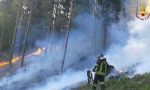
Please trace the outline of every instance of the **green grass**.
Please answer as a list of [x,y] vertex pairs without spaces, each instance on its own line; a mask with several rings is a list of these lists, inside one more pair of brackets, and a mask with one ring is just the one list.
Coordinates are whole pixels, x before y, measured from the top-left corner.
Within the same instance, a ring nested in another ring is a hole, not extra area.
[[[106,82],[106,90],[150,90],[150,74],[147,73],[143,75],[136,75],[135,77],[131,78],[130,79],[125,77],[122,77],[118,79],[113,78],[115,79],[111,79],[107,81]],[[91,87],[92,86],[82,85],[81,86],[73,90],[92,90]],[[99,88],[96,90],[100,90],[99,87],[100,86],[96,86]]]

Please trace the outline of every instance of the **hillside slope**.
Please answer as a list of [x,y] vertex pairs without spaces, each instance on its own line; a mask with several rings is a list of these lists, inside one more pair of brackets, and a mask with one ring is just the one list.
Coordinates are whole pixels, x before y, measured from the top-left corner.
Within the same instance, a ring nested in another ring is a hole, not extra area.
[[[107,89],[105,90],[150,90],[150,74],[147,73],[143,75],[137,75],[134,77],[130,79],[125,77],[122,77],[118,79],[113,79],[106,81],[106,85]],[[74,90],[92,90],[91,87],[92,86],[82,85],[81,86],[75,89],[71,89]],[[99,88],[96,90],[100,90]]]

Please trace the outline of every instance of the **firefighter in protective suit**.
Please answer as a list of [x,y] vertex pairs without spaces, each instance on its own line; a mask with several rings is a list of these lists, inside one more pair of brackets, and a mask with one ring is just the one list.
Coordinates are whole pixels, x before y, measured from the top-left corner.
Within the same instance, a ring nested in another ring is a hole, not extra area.
[[92,85],[93,90],[96,90],[96,86],[98,83],[99,82],[100,82],[101,90],[104,90],[105,88],[104,80],[107,72],[107,67],[109,66],[106,60],[106,58],[97,58],[100,60],[97,60],[96,64],[93,70],[93,72],[95,72],[94,82],[93,83],[93,87]]

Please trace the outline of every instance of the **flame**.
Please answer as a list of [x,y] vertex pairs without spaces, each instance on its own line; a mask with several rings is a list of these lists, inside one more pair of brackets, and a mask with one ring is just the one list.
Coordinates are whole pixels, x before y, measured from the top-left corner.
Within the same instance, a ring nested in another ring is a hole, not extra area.
[[[4,67],[9,64],[9,61],[2,61],[4,62],[0,62],[0,67]],[[12,59],[12,63],[15,63],[21,59],[21,57],[16,57]]]
[[[38,48],[36,51],[30,54],[29,54],[26,56],[24,57],[26,58],[31,56],[34,55],[38,56],[42,54],[42,52],[46,49],[44,48]],[[21,60],[22,57],[16,56],[18,57],[14,57],[12,60],[12,64],[13,64]],[[2,61],[4,62],[0,62],[0,68],[4,67],[8,65],[9,65],[9,61]]]
[[38,56],[42,54],[42,52],[46,49],[44,48],[39,48],[33,53],[31,54],[34,55]]

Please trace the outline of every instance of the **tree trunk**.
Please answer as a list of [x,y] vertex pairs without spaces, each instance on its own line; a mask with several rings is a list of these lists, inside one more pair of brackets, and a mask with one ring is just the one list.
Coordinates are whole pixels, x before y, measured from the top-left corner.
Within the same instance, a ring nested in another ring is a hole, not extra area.
[[22,0],[20,2],[20,4],[19,9],[16,22],[15,29],[14,33],[11,47],[10,56],[9,62],[10,68],[12,65],[12,61],[14,50],[14,48],[16,37],[17,32],[20,18],[21,14],[22,6]]
[[[96,28],[94,28],[93,33],[93,43],[94,51],[94,55],[96,55],[97,51],[97,44],[96,46],[97,42],[97,41],[96,37],[97,39]],[[93,14],[94,18],[95,18],[96,10],[96,5],[97,1],[95,0],[94,0],[93,5]],[[97,19],[95,19],[95,20],[96,20]],[[95,25],[95,24],[94,23],[94,25]]]
[[74,1],[72,0],[70,2],[70,17],[68,14],[68,20],[67,31],[66,36],[65,47],[63,48],[65,48],[62,62],[61,67],[61,74],[63,71],[65,62],[67,50],[68,45],[69,33],[71,31],[69,31],[71,27],[71,22],[73,9],[73,5]]
[[30,4],[31,4],[31,10],[29,16],[27,28],[27,31],[26,31],[24,44],[22,58],[21,63],[21,67],[23,67],[24,63],[24,59],[26,51],[28,38],[29,37],[29,33],[31,22],[32,14],[34,2],[34,0],[32,0]]
[[2,23],[2,30],[0,40],[0,54],[2,51],[3,42],[4,34],[4,27]]

